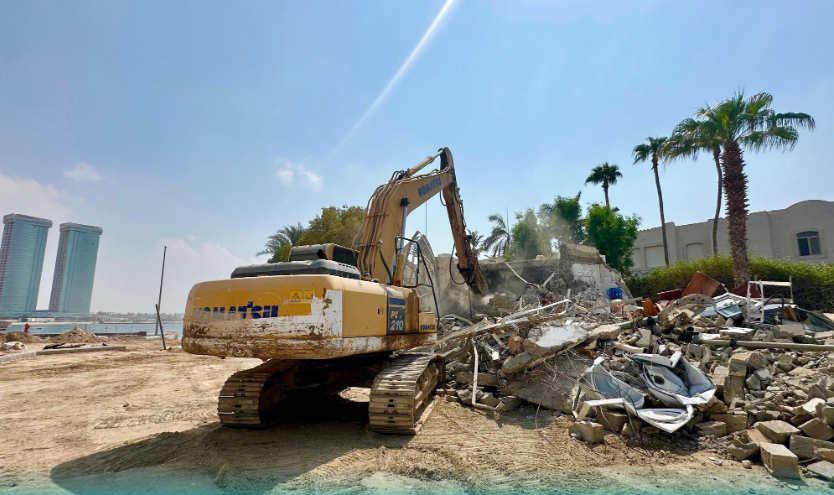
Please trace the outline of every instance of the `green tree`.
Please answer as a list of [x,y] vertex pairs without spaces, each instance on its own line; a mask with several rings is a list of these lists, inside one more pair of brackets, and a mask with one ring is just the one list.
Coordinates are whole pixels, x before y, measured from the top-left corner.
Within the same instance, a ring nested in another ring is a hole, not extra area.
[[258,255],[267,254],[271,255],[269,262],[280,262],[288,260],[290,250],[294,246],[327,243],[332,242],[347,247],[353,247],[354,240],[361,231],[365,217],[365,208],[357,206],[343,206],[322,208],[322,212],[309,222],[308,228],[301,224],[280,228],[275,234],[269,237],[264,249]]
[[281,228],[273,235],[269,237],[264,249],[256,254],[258,256],[268,254],[270,255],[269,262],[287,261],[290,249],[299,243],[298,242],[305,231],[305,229],[300,222],[295,226],[286,226]]
[[484,240],[481,246],[484,251],[490,251],[493,257],[503,256],[509,247],[510,243],[510,230],[501,214],[493,214],[487,218],[492,224],[492,229],[490,233]]
[[687,157],[696,160],[700,151],[712,153],[718,176],[717,187],[717,201],[713,224],[713,233],[712,238],[713,256],[718,256],[717,238],[718,228],[723,195],[723,176],[720,162],[721,146],[722,142],[715,122],[707,121],[701,121],[691,118],[684,120],[676,126],[670,139],[671,144],[668,157],[671,160]]
[[560,242],[582,243],[585,239],[584,224],[582,216],[582,207],[580,203],[581,191],[573,197],[559,195],[555,197],[553,203],[546,203],[541,205],[539,210],[540,214],[552,236]]
[[741,285],[749,280],[749,267],[746,226],[748,213],[747,178],[744,167],[742,148],[755,151],[773,149],[792,150],[798,139],[798,128],[815,129],[815,121],[810,115],[803,113],[778,113],[771,109],[773,97],[767,93],[759,93],[746,98],[742,91],[712,107],[700,109],[694,117],[699,122],[710,122],[722,144],[721,160],[723,171],[724,190],[726,197],[729,236],[735,283]]
[[365,207],[345,205],[341,207],[330,207],[322,208],[322,212],[309,222],[309,225],[299,240],[299,245],[308,245],[326,243],[334,243],[353,249],[355,240],[360,235],[365,219],[366,212]]
[[549,238],[543,234],[536,215],[532,208],[528,208],[522,213],[516,213],[516,221],[511,230],[512,246],[510,255],[513,259],[520,260],[533,259],[539,254],[548,254],[551,252]]
[[602,184],[602,187],[604,191],[606,206],[610,207],[609,196],[609,187],[616,184],[618,178],[623,177],[617,165],[611,165],[606,162],[593,168],[590,175],[586,178],[585,185],[590,183],[596,185]]
[[636,215],[626,217],[607,206],[593,204],[588,207],[586,222],[586,230],[589,242],[594,246],[606,257],[606,262],[624,274],[627,274],[633,265],[632,254],[633,245],[637,237],[637,231],[641,219]]
[[658,170],[658,165],[660,160],[665,160],[669,153],[668,137],[648,137],[647,142],[636,146],[633,150],[634,164],[647,161],[650,158],[655,179],[659,203],[662,237],[664,250],[665,264],[669,265],[668,247],[666,231],[666,227],[662,194]]

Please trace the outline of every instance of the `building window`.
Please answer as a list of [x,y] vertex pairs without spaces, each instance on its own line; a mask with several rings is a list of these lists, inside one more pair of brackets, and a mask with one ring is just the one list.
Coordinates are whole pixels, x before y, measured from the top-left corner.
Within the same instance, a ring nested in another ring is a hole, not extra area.
[[797,239],[800,257],[801,256],[821,255],[821,251],[819,233],[816,231],[807,231],[797,234]]

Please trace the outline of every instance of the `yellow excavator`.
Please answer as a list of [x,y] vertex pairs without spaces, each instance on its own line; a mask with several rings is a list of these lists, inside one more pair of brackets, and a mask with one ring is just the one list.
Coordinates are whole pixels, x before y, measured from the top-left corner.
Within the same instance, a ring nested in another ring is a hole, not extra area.
[[[369,422],[375,432],[414,434],[420,415],[444,371],[443,357],[427,353],[394,353],[428,345],[436,341],[438,315],[421,309],[421,300],[416,288],[420,284],[418,255],[415,285],[404,286],[403,277],[406,261],[406,218],[412,211],[440,192],[447,210],[458,258],[457,268],[468,286],[477,294],[485,294],[486,283],[468,236],[451,151],[446,147],[409,169],[395,172],[389,182],[378,187],[369,200],[360,242],[355,250],[333,244],[293,247],[287,262],[237,267],[229,279],[197,283],[189,293],[185,315],[182,346],[189,353],[222,357],[252,357],[264,359],[263,365],[236,373],[227,380],[219,394],[218,415],[223,426],[250,428],[266,427],[281,417],[281,403],[308,393],[336,393],[349,386],[370,387]],[[440,167],[429,172],[417,174],[440,157]]]

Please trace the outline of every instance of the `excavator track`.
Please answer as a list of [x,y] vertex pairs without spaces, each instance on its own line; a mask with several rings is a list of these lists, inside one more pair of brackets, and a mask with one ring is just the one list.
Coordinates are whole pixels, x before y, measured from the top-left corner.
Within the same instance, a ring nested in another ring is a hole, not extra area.
[[253,368],[235,373],[226,381],[219,394],[218,407],[218,416],[222,426],[242,428],[260,428],[268,426],[272,407],[284,398],[284,391],[269,378],[277,377],[290,370],[299,363],[299,360],[269,360],[260,365]]
[[407,354],[397,358],[376,376],[370,393],[369,416],[371,430],[382,433],[397,434],[415,434],[422,423],[421,413],[424,413],[444,368],[443,358],[435,355],[419,354]]

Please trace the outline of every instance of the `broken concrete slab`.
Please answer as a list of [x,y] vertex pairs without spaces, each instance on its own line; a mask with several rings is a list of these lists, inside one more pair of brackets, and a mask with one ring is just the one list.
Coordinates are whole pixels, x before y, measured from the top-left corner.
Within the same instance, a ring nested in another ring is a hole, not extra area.
[[829,449],[834,450],[834,442],[820,440],[798,435],[793,435],[790,440],[789,449],[801,459],[811,459],[816,457],[816,450],[821,449]]
[[717,437],[722,437],[727,435],[727,429],[726,424],[720,421],[708,421],[710,422],[701,423],[695,426],[700,436]]
[[815,451],[817,458],[831,462],[834,462],[834,449],[821,448],[817,448]]
[[583,441],[590,443],[599,443],[604,441],[605,430],[603,425],[586,420],[584,421],[576,421],[571,428],[571,435],[576,435]]
[[798,467],[798,459],[796,455],[781,444],[765,443],[760,446],[760,452],[763,464],[770,473],[776,477],[798,479],[800,478]]
[[799,434],[800,430],[785,421],[777,420],[759,422],[755,425],[757,429],[763,433],[771,442],[778,444],[787,444],[792,435]]
[[810,472],[828,481],[834,481],[834,464],[825,460],[821,460],[823,461],[815,462],[805,467]]
[[[478,385],[486,387],[496,387],[499,385],[498,378],[495,374],[479,372],[478,375]],[[472,384],[473,380],[473,372],[465,371],[457,372],[456,379],[457,383],[464,385]]]
[[[547,366],[538,367],[524,374],[513,377],[501,390],[502,395],[513,395],[531,403],[541,405],[550,409],[568,413],[572,412],[573,389],[577,381],[584,371],[593,363],[591,359],[583,355],[576,355],[569,357],[562,354],[554,356],[549,362],[553,368],[561,371],[554,375]],[[511,358],[505,360],[505,367]]]
[[759,454],[760,450],[760,445],[753,443],[741,443],[743,442],[735,443],[727,448],[728,452],[738,460],[741,461],[752,458]]
[[597,418],[599,423],[602,424],[605,429],[618,433],[622,431],[623,427],[629,422],[629,416],[624,413],[618,412],[601,407],[597,412]]
[[834,407],[827,404],[820,404],[817,408],[817,415],[823,422],[829,426],[834,426]]
[[742,411],[738,411],[733,413],[713,414],[710,417],[711,420],[719,421],[725,423],[726,427],[726,431],[728,434],[747,429],[748,419],[747,414]]
[[813,418],[799,426],[799,429],[809,437],[821,440],[830,440],[834,435],[834,430],[817,418]]

